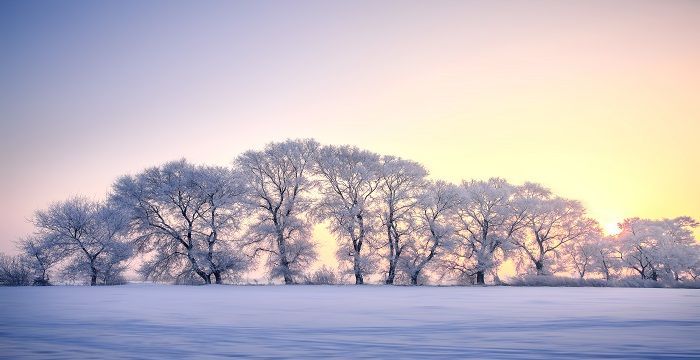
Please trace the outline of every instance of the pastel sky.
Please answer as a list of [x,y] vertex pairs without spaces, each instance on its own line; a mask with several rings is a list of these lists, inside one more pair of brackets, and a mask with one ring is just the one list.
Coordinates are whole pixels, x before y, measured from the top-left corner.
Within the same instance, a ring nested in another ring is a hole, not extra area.
[[419,161],[427,166],[432,176],[452,181],[500,176],[518,184],[526,180],[542,183],[564,196],[581,200],[604,226],[631,216],[651,217],[700,216],[700,1],[316,1],[244,2],[112,1],[1,1],[0,12],[0,251],[14,252],[13,241],[32,230],[27,218],[51,202],[81,194],[100,199],[117,176],[184,156],[195,162],[227,165],[239,152],[285,138],[313,137],[324,143],[346,143]]

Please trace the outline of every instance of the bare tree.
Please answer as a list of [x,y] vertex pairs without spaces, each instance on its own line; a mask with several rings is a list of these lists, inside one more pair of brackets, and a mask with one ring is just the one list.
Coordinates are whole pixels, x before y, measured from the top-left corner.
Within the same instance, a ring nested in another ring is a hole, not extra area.
[[371,264],[363,252],[363,246],[375,228],[377,214],[372,205],[373,197],[379,184],[379,155],[350,146],[327,146],[320,149],[316,164],[316,171],[320,179],[319,189],[321,197],[314,207],[313,213],[315,220],[320,222],[329,220],[331,232],[338,236],[340,244],[340,249],[338,253],[341,263],[347,262],[349,256],[356,284],[363,284],[365,274]]
[[315,244],[310,239],[310,225],[304,216],[312,204],[307,194],[314,185],[310,177],[318,146],[315,140],[289,140],[284,142],[268,144],[262,151],[248,151],[239,156],[234,163],[246,178],[246,183],[249,187],[249,201],[255,209],[256,218],[250,229],[248,246],[253,247],[254,255],[265,254],[273,277],[281,276],[287,285],[295,282],[294,278],[316,258]]
[[150,255],[139,271],[148,278],[182,281],[197,277],[206,284],[211,284],[213,275],[216,283],[221,283],[224,273],[243,271],[247,266],[247,260],[231,246],[239,226],[244,199],[245,188],[239,177],[226,168],[195,166],[182,160],[151,168],[135,176],[121,177],[114,186],[109,200],[127,214],[136,247],[139,252]]
[[97,285],[101,275],[103,280],[109,280],[103,276],[128,259],[131,255],[130,247],[125,245],[122,240],[126,227],[126,223],[120,212],[102,203],[94,202],[82,197],[77,197],[67,201],[54,203],[45,210],[37,211],[34,218],[34,224],[37,229],[37,236],[46,239],[48,245],[66,265],[64,271],[67,276],[78,277],[87,276],[90,280],[90,285]]
[[385,284],[393,284],[396,274],[397,267],[406,244],[406,239],[415,229],[413,212],[417,199],[418,192],[424,184],[424,180],[427,175],[425,168],[418,163],[391,156],[382,156],[381,162],[380,178],[378,196],[382,225],[386,235],[387,256],[388,264],[387,274]]
[[459,191],[457,187],[442,181],[428,182],[418,196],[415,208],[416,225],[414,233],[408,238],[403,257],[400,261],[401,267],[409,276],[412,285],[417,285],[424,269],[441,252],[451,248],[455,234],[455,212],[459,199]]

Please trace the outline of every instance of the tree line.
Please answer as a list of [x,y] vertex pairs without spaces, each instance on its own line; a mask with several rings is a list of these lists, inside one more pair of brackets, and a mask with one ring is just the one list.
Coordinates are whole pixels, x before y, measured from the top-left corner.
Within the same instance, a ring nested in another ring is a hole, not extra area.
[[[11,285],[50,285],[52,273],[64,280],[93,284],[122,284],[125,272],[134,258],[139,260],[138,274],[148,280],[181,283],[234,283],[247,273],[264,268],[271,278],[290,284],[309,282],[332,283],[350,281],[363,285],[373,275],[386,284],[457,283],[482,284],[499,281],[497,270],[506,260],[511,260],[519,274],[547,275],[565,273],[608,280],[631,276],[653,281],[696,282],[700,269],[700,250],[692,231],[699,223],[690,217],[657,220],[630,218],[619,224],[620,234],[605,237],[598,223],[586,215],[586,210],[579,201],[563,198],[538,183],[514,185],[501,178],[462,181],[461,185],[429,179],[425,167],[416,162],[348,146],[324,146],[311,139],[269,143],[264,149],[247,151],[235,158],[229,167],[196,165],[181,159],[118,178],[103,202],[76,197],[49,205],[33,215],[34,232],[18,242],[21,255],[0,257],[0,283]],[[325,267],[314,273],[310,271],[318,258],[317,245],[311,234],[314,224],[324,224],[338,240],[338,272]]]

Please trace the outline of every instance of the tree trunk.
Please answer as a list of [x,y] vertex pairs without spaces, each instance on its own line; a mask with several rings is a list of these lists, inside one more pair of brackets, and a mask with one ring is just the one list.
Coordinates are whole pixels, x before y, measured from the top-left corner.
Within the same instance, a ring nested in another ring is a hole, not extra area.
[[476,284],[479,285],[485,285],[485,275],[484,271],[477,271],[476,275]]
[[364,281],[359,256],[359,250],[356,249],[353,257],[354,267],[354,272],[356,280],[355,284],[359,285],[364,284]]
[[359,285],[365,284],[364,283],[363,275],[360,273],[355,272],[356,283],[354,284]]
[[280,259],[280,266],[281,264],[284,280],[286,285],[290,285],[294,283],[289,266],[289,262],[287,258],[286,247],[285,240],[282,233],[278,229],[277,238],[277,242],[279,251]]
[[385,284],[390,285],[392,285],[394,282],[395,274],[396,264],[391,258],[390,260],[389,267],[389,271],[386,279]]
[[211,281],[210,274],[206,274],[206,273],[200,270],[195,270],[195,273],[202,278],[205,284],[211,284]]
[[218,284],[222,284],[222,278],[221,273],[220,271],[216,271],[213,273],[215,278],[215,283]]
[[98,272],[94,265],[94,261],[92,258],[90,262],[91,276],[91,281],[90,285],[94,287],[97,283],[97,276]]
[[418,280],[419,272],[415,272],[411,274],[411,285],[418,285]]
[[535,262],[536,271],[537,275],[544,275],[544,271],[543,262],[540,260]]

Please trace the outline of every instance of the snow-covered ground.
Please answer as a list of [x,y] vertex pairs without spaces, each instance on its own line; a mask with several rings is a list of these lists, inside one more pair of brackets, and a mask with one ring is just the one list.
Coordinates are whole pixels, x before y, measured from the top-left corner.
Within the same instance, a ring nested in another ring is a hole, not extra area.
[[319,286],[187,286],[128,285],[111,287],[44,287],[0,288],[0,357],[65,359],[100,358],[211,358],[238,357],[261,358],[543,358],[700,358],[700,290],[670,289],[582,288]]

